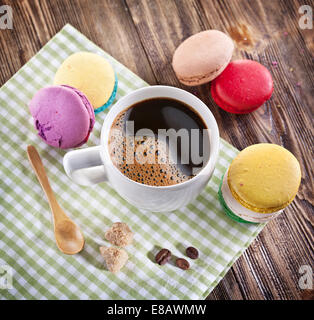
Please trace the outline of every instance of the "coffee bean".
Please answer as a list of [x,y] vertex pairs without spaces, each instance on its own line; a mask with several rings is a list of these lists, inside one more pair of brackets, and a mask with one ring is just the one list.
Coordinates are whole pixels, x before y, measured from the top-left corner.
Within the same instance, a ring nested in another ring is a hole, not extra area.
[[193,247],[189,247],[186,249],[186,253],[189,258],[193,259],[197,259],[199,255],[199,253],[197,249]]
[[167,249],[164,248],[160,250],[157,254],[155,258],[156,262],[160,265],[163,265],[167,263],[171,258],[171,252]]
[[190,268],[189,262],[186,260],[182,258],[178,258],[177,260],[176,258],[176,266],[184,270],[186,270]]

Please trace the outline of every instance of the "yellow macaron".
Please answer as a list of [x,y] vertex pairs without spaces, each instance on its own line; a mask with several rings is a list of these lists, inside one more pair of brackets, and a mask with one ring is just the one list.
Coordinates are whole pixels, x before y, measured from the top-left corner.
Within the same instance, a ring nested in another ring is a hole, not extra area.
[[95,113],[102,111],[112,103],[115,97],[117,89],[117,81],[114,70],[108,61],[101,56],[90,52],[78,52],[69,56],[62,64],[59,68],[55,76],[54,81],[54,85],[67,85],[76,88],[85,94],[93,106]]
[[292,153],[279,145],[266,143],[262,143],[250,146],[241,151],[236,158],[232,161],[227,174],[227,180],[232,196],[244,207],[255,212],[262,213],[274,213],[284,208],[292,202],[298,190],[301,179],[301,171],[299,162]]

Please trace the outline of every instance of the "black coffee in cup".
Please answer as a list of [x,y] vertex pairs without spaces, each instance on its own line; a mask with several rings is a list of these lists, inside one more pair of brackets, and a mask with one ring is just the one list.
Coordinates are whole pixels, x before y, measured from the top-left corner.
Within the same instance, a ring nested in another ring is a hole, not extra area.
[[194,177],[207,164],[209,157],[209,135],[207,127],[201,117],[191,107],[180,101],[168,98],[154,98],[141,101],[131,106],[119,114],[115,119],[110,129],[109,146],[110,155],[113,163],[125,176],[139,183],[156,186],[168,186],[184,182]]

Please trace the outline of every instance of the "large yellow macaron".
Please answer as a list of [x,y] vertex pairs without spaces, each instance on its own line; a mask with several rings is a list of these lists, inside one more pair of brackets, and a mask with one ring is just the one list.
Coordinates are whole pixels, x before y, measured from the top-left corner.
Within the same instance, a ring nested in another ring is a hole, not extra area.
[[69,56],[62,64],[59,68],[55,76],[54,81],[54,85],[67,85],[76,88],[85,94],[93,106],[95,113],[103,110],[111,104],[115,97],[117,89],[117,82],[113,68],[107,60],[101,56],[90,52],[78,52]]
[[291,203],[298,191],[301,179],[301,171],[299,163],[293,154],[284,148],[275,144],[262,143],[247,147],[232,161],[227,174],[227,180],[232,196],[244,207],[255,212],[267,214],[276,212],[284,208]]

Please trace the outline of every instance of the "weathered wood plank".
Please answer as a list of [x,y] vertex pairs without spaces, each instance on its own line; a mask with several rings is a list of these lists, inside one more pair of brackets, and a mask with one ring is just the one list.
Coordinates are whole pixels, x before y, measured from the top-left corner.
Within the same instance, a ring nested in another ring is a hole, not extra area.
[[2,54],[0,56],[1,69],[0,80],[3,83],[37,52],[45,43],[67,23],[71,24],[98,45],[134,72],[141,75],[144,80],[150,83],[155,83],[155,79],[153,75],[148,61],[146,57],[132,20],[123,1],[82,0],[84,1],[45,0],[11,1],[0,1],[0,4],[4,2],[12,6],[13,14],[14,30],[0,30],[0,41]]

